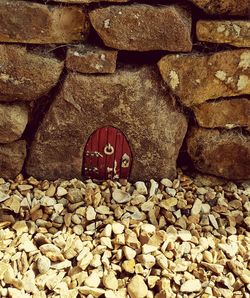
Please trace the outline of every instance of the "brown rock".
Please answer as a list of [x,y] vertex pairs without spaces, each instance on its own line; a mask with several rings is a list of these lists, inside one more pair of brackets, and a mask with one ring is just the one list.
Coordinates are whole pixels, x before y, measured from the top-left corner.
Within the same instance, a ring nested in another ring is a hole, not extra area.
[[195,115],[199,125],[203,127],[212,128],[218,128],[220,127],[229,129],[237,127],[245,127],[250,131],[250,101],[246,98],[229,98],[224,100],[204,103],[193,108]]
[[136,5],[124,6],[108,6],[110,7],[96,9],[90,12],[90,20],[94,28],[107,46],[122,50],[146,51],[155,50],[160,50],[177,51],[190,52],[192,49],[192,42],[190,37],[191,27],[191,15],[183,8],[175,5],[173,6],[153,6],[142,4],[134,4]]
[[188,152],[192,159],[196,168],[201,172],[223,177],[229,179],[235,179],[242,180],[250,178],[250,136],[245,136],[233,131],[221,131],[214,129],[192,128],[187,138]]
[[191,0],[193,3],[205,11],[206,13],[211,14],[222,14],[236,16],[249,16],[250,12],[250,9],[249,0],[228,0],[224,1],[218,0]]
[[24,140],[22,140],[8,144],[0,144],[0,177],[2,177],[6,179],[12,178],[12,179],[16,177],[21,171],[23,166],[24,161],[26,157],[26,143]]
[[131,0],[52,0],[55,2],[70,3],[80,4],[81,3],[87,4],[88,3],[106,2],[120,2],[118,3],[127,2]]
[[51,6],[35,3],[31,3],[27,1],[1,0],[0,3],[0,42],[15,42],[39,44],[60,43],[67,43],[84,39],[89,27],[86,15],[81,7],[69,7]]
[[[159,74],[155,67],[144,67],[118,70],[115,74],[94,76],[89,75],[69,74],[61,91],[53,103],[33,142],[27,166],[28,173],[38,177],[45,177],[49,179],[60,177],[81,177],[82,172],[83,152],[86,143],[89,137],[97,128],[110,125],[119,129],[125,134],[131,145],[134,161],[131,177],[136,180],[154,178],[175,176],[176,159],[187,128],[187,122],[185,117],[173,104],[166,89],[162,86]],[[70,117],[65,117],[66,110]]]
[[203,20],[199,20],[196,25],[196,33],[198,40],[203,41],[215,43],[225,43],[233,45],[237,47],[250,47],[250,21],[226,20],[220,20],[222,21],[214,20],[208,20],[210,21]]
[[97,47],[80,45],[82,46],[76,46],[68,49],[67,54],[66,62],[66,66],[69,70],[76,71],[82,73],[114,73],[116,68],[116,64],[117,56],[118,52],[117,51],[102,49]]
[[22,134],[23,133],[28,121],[28,109],[26,105],[16,104],[11,105],[5,104],[0,104],[0,143],[9,143],[14,141],[20,138]]
[[63,62],[58,61],[57,59],[41,56],[40,55],[28,52],[25,47],[0,44],[0,63],[1,67],[0,78],[0,101],[26,100],[25,101],[37,99],[39,97],[46,94],[57,82],[62,71],[63,67]]
[[250,93],[250,50],[242,50],[225,51],[211,54],[167,55],[161,59],[158,63],[159,68],[164,80],[175,94],[179,96],[182,102],[187,106],[193,106],[204,102],[209,99],[213,99],[221,97],[234,96]]

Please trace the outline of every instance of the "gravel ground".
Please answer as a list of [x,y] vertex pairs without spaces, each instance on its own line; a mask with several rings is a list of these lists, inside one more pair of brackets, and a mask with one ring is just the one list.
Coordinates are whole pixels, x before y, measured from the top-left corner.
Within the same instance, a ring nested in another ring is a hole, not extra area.
[[202,177],[192,179],[179,171],[178,179],[172,181],[165,179],[158,183],[152,179],[148,184],[139,181],[134,184],[123,181],[118,182],[106,181],[99,185],[90,180],[83,182],[78,180],[38,181],[32,177],[26,180],[20,175],[13,181],[6,181],[0,178],[0,297],[22,298],[31,297],[35,298],[54,297],[70,298],[81,297],[131,298],[214,297],[250,297],[250,183],[235,184],[231,182],[223,183],[206,179]]

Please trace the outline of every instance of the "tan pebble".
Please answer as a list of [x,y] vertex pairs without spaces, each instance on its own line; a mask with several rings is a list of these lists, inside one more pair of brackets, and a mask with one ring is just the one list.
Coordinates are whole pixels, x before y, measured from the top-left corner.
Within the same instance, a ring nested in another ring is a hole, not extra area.
[[142,298],[146,297],[148,292],[148,288],[144,281],[143,277],[139,275],[135,275],[130,281],[127,288],[128,290],[128,292],[131,298]]
[[112,222],[112,230],[114,234],[122,234],[124,232],[124,228],[125,228],[123,224],[116,222]]
[[88,221],[91,221],[95,219],[96,217],[96,213],[95,209],[91,206],[88,206],[86,212],[86,217]]
[[97,272],[92,272],[86,279],[85,278],[84,285],[92,288],[98,288],[99,285],[101,281]]
[[77,225],[73,227],[73,232],[77,235],[82,235],[84,231],[83,226],[81,225]]
[[133,249],[127,246],[124,246],[123,248],[123,252],[127,260],[130,260],[135,258],[136,256],[136,251]]
[[122,263],[122,267],[126,272],[130,273],[134,273],[135,267],[135,260],[133,259],[131,260],[127,260]]
[[104,285],[107,289],[116,290],[118,289],[118,281],[114,272],[113,271],[109,271],[111,272],[108,272],[108,274],[103,276],[102,281]]
[[42,256],[38,258],[37,263],[37,268],[41,274],[43,274],[47,273],[50,268],[51,264],[51,263],[50,259],[45,256]]
[[182,284],[180,290],[181,292],[185,292],[189,293],[198,292],[200,291],[202,287],[201,288],[201,283],[199,279],[191,279],[193,280],[188,280]]
[[66,189],[60,186],[57,188],[56,195],[59,197],[61,197],[67,194],[68,192]]

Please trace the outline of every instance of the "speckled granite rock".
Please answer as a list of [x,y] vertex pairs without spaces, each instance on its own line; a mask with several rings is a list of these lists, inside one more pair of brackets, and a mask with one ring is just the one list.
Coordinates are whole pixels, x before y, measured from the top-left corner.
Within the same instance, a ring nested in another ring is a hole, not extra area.
[[81,7],[67,6],[52,6],[25,1],[5,0],[0,0],[0,42],[15,42],[40,44],[51,43],[67,43],[84,39],[88,31],[89,26],[86,15]]
[[139,51],[162,50],[189,52],[192,50],[191,31],[191,17],[190,13],[181,7],[176,5],[168,6],[154,6],[143,4],[133,4],[135,5],[119,6],[111,6],[96,9],[90,12],[90,20],[93,26],[105,44],[110,47],[122,50]]
[[224,43],[233,45],[237,47],[250,47],[250,21],[228,20],[199,20],[196,25],[196,33],[198,40],[203,41],[215,43]]
[[250,100],[246,98],[242,97],[243,98],[227,98],[221,101],[209,102],[204,103],[193,108],[195,116],[200,126],[210,128],[225,128],[229,129],[237,127],[244,127],[250,131]]
[[7,179],[12,179],[16,177],[21,171],[26,157],[26,143],[24,140],[20,140],[12,143],[6,144],[0,144],[0,176]]
[[235,179],[239,180],[250,179],[250,139],[249,135],[243,135],[233,131],[220,131],[216,129],[211,129],[199,128],[193,127],[189,133],[187,138],[188,152],[192,159],[197,170],[205,173],[223,177],[229,179]]
[[215,99],[220,97],[235,96],[250,93],[250,50],[246,49],[242,49],[240,50],[225,51],[212,54],[203,54],[167,55],[161,59],[158,63],[159,68],[164,80],[175,94],[180,97],[180,99],[184,105],[189,106],[197,105],[206,101],[209,99]]
[[63,69],[64,63],[56,59],[28,52],[24,46],[0,44],[0,63],[1,67],[0,78],[0,101],[10,101],[19,100],[28,101],[36,99],[47,93],[57,82]]
[[26,126],[28,122],[28,109],[26,105],[20,104],[1,104],[0,102],[0,143],[9,143],[14,141],[20,138],[25,129]]
[[[131,147],[134,160],[131,176],[132,180],[141,179],[160,178],[165,176],[174,177],[176,170],[176,160],[187,129],[187,121],[184,115],[173,105],[172,100],[167,91],[162,84],[157,69],[153,67],[139,67],[141,68],[121,69],[111,75],[91,75],[69,74],[61,91],[53,102],[42,124],[38,130],[30,151],[30,155],[27,162],[26,171],[31,175],[48,179],[67,177],[81,177],[82,172],[84,147],[89,137],[97,128],[109,125],[120,129],[128,139]],[[65,117],[65,110],[69,116]]]

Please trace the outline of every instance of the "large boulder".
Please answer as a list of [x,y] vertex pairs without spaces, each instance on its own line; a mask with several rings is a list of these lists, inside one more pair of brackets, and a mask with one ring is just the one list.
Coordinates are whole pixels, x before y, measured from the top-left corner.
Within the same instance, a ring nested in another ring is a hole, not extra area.
[[246,98],[228,98],[220,101],[210,102],[204,103],[193,108],[195,116],[200,126],[210,128],[222,128],[231,129],[237,127],[243,127],[250,130],[250,100]]
[[250,179],[250,135],[244,135],[234,131],[222,131],[215,129],[195,128],[194,126],[189,133],[187,139],[188,152],[194,163],[195,168],[204,173],[223,177],[229,179],[241,180]]
[[0,144],[0,177],[7,179],[12,179],[16,177],[22,170],[25,158],[26,158],[26,143],[24,140],[20,140],[12,143],[6,144]]
[[0,64],[1,68],[0,77],[0,101],[7,101],[22,100],[27,101],[34,100],[46,94],[57,82],[63,69],[64,63],[54,58],[44,56],[32,53],[27,51],[26,47],[22,46],[0,44]]
[[196,25],[196,30],[197,40],[202,41],[216,43],[223,43],[232,45],[238,47],[250,47],[250,21],[244,20],[199,20]]
[[9,143],[14,141],[20,138],[22,135],[25,129],[28,122],[28,114],[29,112],[27,106],[23,104],[1,104],[0,102],[0,143]]
[[84,147],[90,136],[98,127],[112,126],[121,130],[127,138],[131,147],[134,161],[131,176],[132,180],[168,177],[173,178],[176,173],[176,160],[187,129],[187,120],[180,110],[176,107],[166,89],[162,84],[160,75],[155,67],[145,67],[121,69],[114,74],[106,75],[84,75],[71,73],[67,76],[62,89],[53,102],[45,118],[36,135],[31,148],[26,168],[27,174],[48,179],[82,177],[83,157]]
[[197,54],[197,53],[182,55],[165,55],[158,63],[160,71],[164,80],[172,91],[178,96],[184,105],[189,106],[200,104],[210,99],[215,99],[221,97],[236,96],[250,93],[250,50],[244,49],[239,50],[224,51],[213,54]]
[[92,11],[89,13],[91,23],[105,44],[110,47],[122,50],[144,51],[157,50],[163,50],[189,52],[192,50],[191,31],[191,17],[190,13],[181,7],[176,5],[166,6],[152,6],[144,4],[134,4],[136,5],[118,6],[111,6],[103,8],[99,8]]
[[62,43],[68,43],[84,39],[88,31],[89,25],[85,12],[79,7],[68,6],[66,7],[43,5],[45,4],[32,3],[28,1],[4,0],[0,0],[0,42],[15,42],[39,44]]
[[229,15],[236,16],[249,16],[250,14],[250,9],[249,0],[191,0],[192,2],[200,8],[204,10],[206,13],[214,15],[221,15],[221,14],[229,16]]

